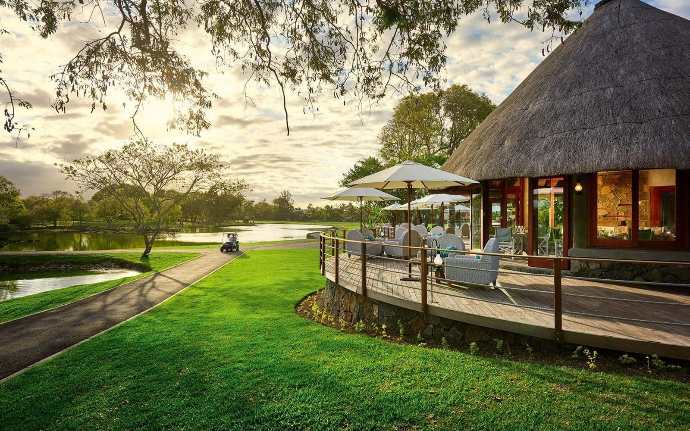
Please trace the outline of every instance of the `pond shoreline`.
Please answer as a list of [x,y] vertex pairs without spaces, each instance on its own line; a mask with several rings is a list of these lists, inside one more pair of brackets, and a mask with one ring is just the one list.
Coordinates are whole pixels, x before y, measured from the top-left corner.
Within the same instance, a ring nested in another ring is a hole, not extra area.
[[117,258],[110,256],[102,256],[101,260],[67,259],[48,260],[38,261],[35,259],[31,259],[32,255],[25,255],[19,256],[9,255],[0,257],[0,273],[9,274],[28,274],[44,272],[52,272],[85,271],[91,272],[118,269],[137,270],[135,271],[146,272],[151,270],[150,266],[143,262],[139,263]]

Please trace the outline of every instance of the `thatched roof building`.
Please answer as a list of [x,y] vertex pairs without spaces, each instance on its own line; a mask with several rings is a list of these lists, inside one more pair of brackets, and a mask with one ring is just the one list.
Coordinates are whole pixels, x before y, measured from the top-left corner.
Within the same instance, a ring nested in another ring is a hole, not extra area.
[[581,173],[618,169],[668,168],[690,169],[690,21],[660,10],[637,0],[604,0],[598,4],[592,16],[545,59],[515,90],[459,147],[445,165],[444,169],[479,180],[513,177],[532,177]]

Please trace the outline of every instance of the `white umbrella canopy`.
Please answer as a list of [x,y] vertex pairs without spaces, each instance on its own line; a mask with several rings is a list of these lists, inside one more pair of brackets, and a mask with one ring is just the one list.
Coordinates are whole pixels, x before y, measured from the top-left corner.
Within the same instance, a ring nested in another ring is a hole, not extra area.
[[405,205],[402,205],[398,203],[394,203],[392,204],[387,206],[383,208],[382,209],[382,210],[393,211],[406,211],[407,209]]
[[[411,206],[419,210],[429,209],[433,211],[435,207],[441,209],[441,213],[439,222],[443,227],[444,221],[444,205],[446,204],[463,201],[469,201],[468,197],[460,195],[442,194],[430,194],[410,202]],[[457,209],[460,205],[456,205]]]
[[443,194],[430,194],[410,202],[412,206],[426,207],[436,205],[441,205],[450,203],[468,201],[469,199],[468,197],[459,195]]
[[358,201],[360,204],[360,231],[363,231],[363,218],[362,201],[377,201],[379,202],[384,201],[399,200],[399,198],[379,190],[373,188],[359,187],[352,187],[347,189],[337,192],[330,196],[323,198],[329,200],[354,201]]
[[441,170],[410,161],[407,161],[354,181],[349,186],[372,187],[382,189],[398,189],[411,187],[417,189],[421,188],[430,189],[437,189],[470,184],[477,183],[477,181]]
[[[408,192],[407,217],[408,231],[411,230],[411,213],[412,189],[439,189],[462,185],[467,185],[477,183],[477,181],[441,170],[410,161],[406,161],[394,166],[354,181],[349,186],[366,187],[372,187],[382,189],[397,189],[406,188]],[[404,278],[406,280],[416,280],[411,273],[411,263],[408,263],[408,277]],[[408,249],[411,249],[411,235],[408,235]]]
[[354,201],[384,201],[399,200],[399,198],[379,190],[373,188],[363,187],[353,187],[337,192],[323,199],[333,200]]

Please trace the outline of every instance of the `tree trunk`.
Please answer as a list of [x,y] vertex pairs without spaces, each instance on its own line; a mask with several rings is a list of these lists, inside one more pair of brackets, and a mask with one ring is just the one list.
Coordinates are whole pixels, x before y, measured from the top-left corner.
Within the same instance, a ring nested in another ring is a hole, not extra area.
[[146,259],[149,255],[152,249],[156,236],[156,234],[150,234],[152,235],[145,234],[144,237],[145,245],[145,249],[141,257]]

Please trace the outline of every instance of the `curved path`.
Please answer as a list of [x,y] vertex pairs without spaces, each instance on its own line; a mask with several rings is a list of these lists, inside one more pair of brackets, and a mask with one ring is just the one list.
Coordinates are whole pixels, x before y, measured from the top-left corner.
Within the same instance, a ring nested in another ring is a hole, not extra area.
[[236,254],[224,254],[215,250],[205,252],[199,257],[151,276],[134,281],[66,305],[5,323],[0,325],[0,378],[1,380],[25,368],[118,324],[151,308],[212,272],[237,256]]
[[[0,380],[20,371],[65,349],[100,333],[126,320],[146,311],[219,268],[239,254],[221,254],[217,249],[187,250],[180,248],[166,252],[200,252],[201,256],[161,272],[59,307],[5,323],[0,325]],[[244,250],[317,247],[318,241],[305,241],[270,244],[247,245]],[[80,252],[83,253],[113,253],[113,250]],[[42,254],[55,254],[56,252],[38,252]]]

